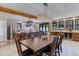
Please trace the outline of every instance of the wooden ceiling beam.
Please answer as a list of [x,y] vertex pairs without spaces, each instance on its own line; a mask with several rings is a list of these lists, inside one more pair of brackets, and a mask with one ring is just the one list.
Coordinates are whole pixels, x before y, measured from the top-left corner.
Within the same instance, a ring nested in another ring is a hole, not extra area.
[[19,11],[18,11],[8,8],[1,6],[0,7],[0,11],[12,14],[18,15],[31,18],[37,19],[37,16],[36,16],[26,13]]

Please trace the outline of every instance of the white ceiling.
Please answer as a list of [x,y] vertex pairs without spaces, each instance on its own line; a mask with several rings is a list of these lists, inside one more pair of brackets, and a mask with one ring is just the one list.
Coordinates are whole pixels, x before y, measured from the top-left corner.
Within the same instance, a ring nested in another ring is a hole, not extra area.
[[[48,3],[48,8],[47,13],[48,17],[55,19],[62,18],[64,18],[74,16],[79,16],[79,3]],[[27,13],[32,14],[38,16],[39,15],[43,15],[44,11],[44,5],[41,3],[0,3],[0,6],[5,6],[15,10],[17,10]]]

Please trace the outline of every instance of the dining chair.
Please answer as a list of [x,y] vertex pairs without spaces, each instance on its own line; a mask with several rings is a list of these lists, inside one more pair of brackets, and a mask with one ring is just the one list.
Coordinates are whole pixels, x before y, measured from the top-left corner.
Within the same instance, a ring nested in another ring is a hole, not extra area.
[[51,45],[52,46],[51,53],[53,56],[57,56],[57,52],[56,52],[58,44],[58,40],[55,36]]
[[18,53],[19,56],[29,56],[33,55],[33,51],[30,49],[29,48],[23,51],[22,52],[22,47],[20,41],[25,40],[25,38],[26,34],[24,33],[18,33],[20,34],[15,34],[15,41]]
[[38,37],[38,32],[35,32],[35,37]]
[[[48,46],[44,47],[42,51],[42,55],[45,54],[49,56],[51,56],[52,45],[50,43]],[[52,38],[53,40],[53,37],[49,37]]]
[[41,37],[41,32],[35,32],[35,37]]
[[62,43],[64,38],[63,35],[60,35],[59,44],[59,48],[62,54]]
[[50,55],[57,56],[57,54],[60,56],[59,43],[59,38],[60,37],[56,36],[53,38],[53,36],[49,37],[53,39],[53,41],[50,45],[49,45],[43,48],[42,53],[43,54],[44,53],[50,56]]
[[56,45],[56,46],[54,44],[53,48],[55,46],[55,55],[57,55],[57,52],[60,57],[60,50],[62,54],[62,47],[63,35],[58,35],[60,36],[57,36],[53,39],[56,41],[54,41]]
[[29,39],[29,35],[31,34],[27,33],[25,35],[26,40],[27,39]]
[[59,37],[57,36],[55,36],[51,45],[52,49],[51,48],[51,53],[53,56],[57,56],[57,54],[60,56],[59,44]]
[[29,34],[29,38],[32,39],[34,39],[36,37],[35,32],[30,32]]
[[49,56],[51,55],[51,46],[49,45],[45,47],[42,49],[42,55],[45,54]]

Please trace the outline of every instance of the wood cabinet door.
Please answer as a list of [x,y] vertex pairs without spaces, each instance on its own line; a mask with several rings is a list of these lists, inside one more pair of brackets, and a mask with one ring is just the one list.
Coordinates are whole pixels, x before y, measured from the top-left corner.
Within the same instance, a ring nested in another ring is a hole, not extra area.
[[73,33],[73,40],[75,41],[79,41],[79,33]]

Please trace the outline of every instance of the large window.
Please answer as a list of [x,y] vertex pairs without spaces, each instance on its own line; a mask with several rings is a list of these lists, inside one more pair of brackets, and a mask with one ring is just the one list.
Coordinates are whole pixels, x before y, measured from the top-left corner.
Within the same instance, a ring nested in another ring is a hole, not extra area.
[[73,20],[67,20],[66,23],[66,29],[68,29],[72,30],[73,28]]
[[39,26],[39,30],[45,33],[42,34],[47,34],[47,33],[49,29],[49,24],[47,23],[41,23]]
[[58,24],[59,29],[60,28],[64,28],[64,21],[59,21]]
[[79,19],[76,19],[75,22],[75,30],[79,30]]

